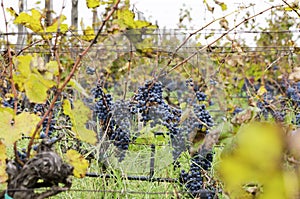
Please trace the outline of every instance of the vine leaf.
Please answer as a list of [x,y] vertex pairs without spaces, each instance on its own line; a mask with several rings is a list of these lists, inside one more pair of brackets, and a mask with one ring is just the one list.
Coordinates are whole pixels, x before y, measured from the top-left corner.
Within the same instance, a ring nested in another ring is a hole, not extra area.
[[64,100],[63,104],[64,114],[68,115],[70,117],[73,127],[72,125],[72,130],[76,135],[76,136],[79,140],[84,141],[91,144],[96,144],[97,141],[96,134],[93,130],[86,129],[86,123],[89,119],[88,116],[90,113],[90,109],[83,104],[84,103],[78,100],[74,102],[74,107],[75,107],[72,111],[71,106],[71,105],[69,100]]
[[257,95],[261,97],[262,96],[263,96],[267,91],[265,87],[266,86],[261,86],[257,92]]
[[54,76],[57,76],[59,74],[58,65],[57,61],[49,61],[45,66],[46,70],[45,74],[43,76],[47,79],[52,80]]
[[101,0],[86,0],[87,7],[90,8],[94,8],[99,7],[101,2],[99,1]]
[[264,194],[265,198],[274,198],[266,196],[271,194],[274,196],[282,195],[284,193],[283,186],[283,179],[284,173],[281,166],[281,161],[283,157],[284,143],[282,137],[283,134],[278,126],[270,123],[264,123],[252,122],[252,123],[242,126],[233,141],[226,146],[225,147],[221,155],[221,159],[220,163],[216,168],[222,179],[225,185],[225,190],[231,194],[229,198],[241,198],[241,196],[247,192],[243,189],[243,185],[254,183],[264,186]]
[[95,33],[92,27],[88,26],[83,30],[83,34],[82,39],[86,41],[90,41],[94,39],[95,35]]
[[66,156],[67,162],[73,166],[74,168],[73,173],[75,177],[79,178],[83,178],[85,175],[89,165],[88,161],[79,153],[75,150],[72,149],[67,151]]
[[69,85],[79,92],[81,94],[88,98],[89,97],[90,97],[89,95],[79,82],[74,79],[71,79],[68,85]]
[[135,15],[134,14],[132,11],[126,8],[124,8],[119,10],[118,10],[117,14],[117,18],[116,22],[120,27],[122,29],[127,29],[125,28],[134,29],[139,29],[147,27],[149,29],[154,29],[158,27],[156,25],[152,25],[150,22],[142,20],[134,20]]
[[8,178],[6,171],[6,158],[7,160],[6,151],[6,147],[3,142],[0,141],[0,183],[5,183]]
[[4,144],[8,146],[12,145],[15,141],[19,140],[22,136],[22,134],[27,135],[31,134],[30,133],[39,121],[40,119],[39,117],[33,114],[31,114],[27,112],[22,112],[22,113],[15,116],[14,115],[8,108],[1,108],[0,111],[0,119],[1,117],[0,124],[0,139],[2,139]]
[[32,60],[32,56],[30,55],[27,55],[23,56],[19,56],[17,59],[18,67],[18,71],[25,77],[29,75],[31,73],[30,64]]
[[215,3],[221,7],[222,11],[228,10],[227,9],[227,5],[223,2],[222,2],[215,0]]
[[[38,65],[31,68],[31,64],[33,64],[33,58],[30,54],[25,56],[19,56],[17,59],[17,71],[20,73],[14,73],[13,78],[15,82],[20,90],[24,90],[25,88],[25,92],[30,102],[37,103],[44,103],[47,99],[48,94],[47,93],[48,89],[49,89],[55,85],[55,82],[50,79],[49,74],[47,78],[40,73],[38,69],[37,70]],[[47,66],[49,70],[50,71],[46,70],[46,72],[52,72],[55,74],[58,72],[53,69],[56,65],[52,62],[50,62],[45,65]],[[45,73],[44,70],[43,73]]]
[[59,28],[61,33],[66,33],[68,30],[68,25],[66,24],[61,23],[67,19],[66,16],[62,15],[61,16],[54,20],[54,21],[51,25],[46,28],[46,32],[50,33],[57,32],[58,28]]
[[32,9],[31,11],[31,15],[28,14],[24,12],[20,13],[19,15],[14,21],[15,24],[21,24],[28,28],[37,33],[43,31],[43,27],[41,23],[41,19],[42,17],[41,13],[37,10],[36,9]]
[[48,81],[43,79],[43,77],[36,74],[30,74],[27,79],[27,80],[24,84],[26,95],[30,101],[30,102],[37,103],[44,103],[47,99],[48,93],[47,95],[47,90],[56,84],[52,81]]

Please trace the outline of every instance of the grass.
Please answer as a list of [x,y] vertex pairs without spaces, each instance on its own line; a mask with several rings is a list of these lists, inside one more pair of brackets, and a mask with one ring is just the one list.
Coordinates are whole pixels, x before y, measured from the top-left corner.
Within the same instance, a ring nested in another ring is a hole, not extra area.
[[[112,157],[109,158],[109,165],[105,172],[106,173],[112,173],[114,177],[112,178],[97,178],[87,177],[80,179],[73,178],[73,184],[71,190],[57,195],[51,198],[69,198],[67,199],[76,198],[132,198],[136,199],[157,198],[174,198],[176,194],[181,188],[178,183],[160,182],[139,181],[135,180],[128,180],[126,177],[122,179],[122,176],[149,176],[150,170],[150,154],[149,147],[141,146],[142,150],[136,151],[129,151],[127,154],[125,159],[120,163],[118,163],[116,158]],[[174,168],[172,161],[172,157],[169,146],[157,147],[155,155],[154,177],[161,178],[173,178],[178,179],[181,168]],[[96,160],[92,160],[89,172],[104,173],[103,170]],[[189,163],[188,159],[189,155],[187,154],[183,154],[181,158],[182,167],[188,168]]]

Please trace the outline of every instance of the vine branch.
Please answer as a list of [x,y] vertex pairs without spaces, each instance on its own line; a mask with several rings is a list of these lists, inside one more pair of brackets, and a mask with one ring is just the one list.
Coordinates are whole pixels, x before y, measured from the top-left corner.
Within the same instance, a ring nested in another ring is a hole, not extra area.
[[212,45],[217,42],[232,31],[238,27],[251,19],[252,19],[266,12],[275,8],[278,8],[284,6],[282,5],[278,5],[276,6],[272,6],[260,12],[245,19],[230,29],[225,32],[219,37],[215,39],[215,40],[208,44],[204,46],[200,49],[192,54],[188,57],[186,58],[182,61],[174,66],[166,72],[165,73],[160,75],[161,76],[165,76],[173,71],[188,61],[193,57],[198,54],[198,53],[203,51]]
[[63,90],[67,85],[75,73],[81,62],[83,58],[87,53],[92,46],[97,43],[97,40],[105,25],[110,18],[117,9],[120,2],[120,0],[117,0],[115,4],[113,5],[112,9],[105,18],[102,22],[102,23],[96,35],[92,41],[90,43],[83,51],[83,52],[78,55],[74,64],[71,71],[62,84],[57,90],[50,104],[49,108],[45,113],[42,118],[36,126],[35,130],[29,142],[27,149],[27,155],[28,159],[30,157],[30,153],[34,140],[35,137],[38,131],[41,127],[43,122],[52,110],[54,107],[56,101],[61,94]]

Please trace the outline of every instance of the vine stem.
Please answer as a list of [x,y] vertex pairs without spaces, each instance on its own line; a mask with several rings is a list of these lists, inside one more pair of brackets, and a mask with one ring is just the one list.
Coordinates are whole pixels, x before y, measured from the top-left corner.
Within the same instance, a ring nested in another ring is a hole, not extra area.
[[[203,30],[212,24],[223,19],[224,19],[229,16],[237,12],[240,12],[240,10],[234,10],[234,11],[230,13],[218,18],[211,21],[199,29],[189,34],[189,36],[185,38],[185,39],[175,50],[172,54],[172,59],[170,59],[167,65],[169,65],[174,57],[181,47],[182,47],[187,43],[190,38],[199,32]],[[242,9],[247,9],[253,5],[250,5],[250,6],[244,8]]]
[[[8,34],[7,34],[6,34],[6,38],[7,52],[9,68],[9,77],[11,84],[12,91],[14,96],[14,115],[16,115],[17,111],[17,93],[13,78],[13,69],[12,56],[9,42],[8,38]],[[1,0],[1,5],[5,22],[5,27],[6,33],[9,33],[8,32],[8,24],[5,12],[3,0]],[[16,162],[21,163],[22,166],[22,162],[19,157],[17,153],[17,142],[14,142],[14,150],[15,158]]]
[[30,155],[30,152],[35,138],[38,131],[41,127],[43,122],[52,110],[54,107],[55,103],[61,94],[63,90],[67,85],[70,81],[72,77],[73,77],[83,58],[87,53],[92,46],[97,43],[97,40],[105,25],[110,18],[117,9],[120,2],[120,0],[117,0],[115,4],[113,5],[112,9],[105,18],[102,22],[102,23],[95,37],[94,38],[90,43],[83,51],[83,52],[78,55],[74,64],[71,71],[62,84],[57,90],[50,104],[49,108],[45,113],[42,118],[36,126],[35,130],[29,142],[27,149],[27,156],[29,159]]
[[278,8],[284,6],[282,5],[278,5],[276,6],[272,6],[258,13],[247,18],[243,20],[239,23],[225,32],[219,37],[214,40],[210,43],[204,46],[197,51],[196,51],[188,57],[179,63],[174,66],[166,72],[159,75],[161,77],[168,75],[170,73],[176,69],[180,66],[184,64],[200,52],[204,51],[206,49],[217,42],[232,31],[236,29],[238,27],[251,19],[252,19],[266,12],[275,8]]
[[300,14],[297,9],[298,9],[297,7],[296,10],[294,6],[289,4],[287,1],[283,0],[282,1],[290,8],[300,17]]
[[[9,62],[9,70],[11,86],[14,97],[14,112],[16,116],[17,108],[17,93],[13,78],[13,69],[12,56],[9,42],[8,38],[8,34],[7,34],[6,35],[6,40],[7,50],[7,54]],[[5,22],[5,27],[6,33],[9,33],[8,32],[8,24],[5,12],[3,0],[1,0],[1,5]]]

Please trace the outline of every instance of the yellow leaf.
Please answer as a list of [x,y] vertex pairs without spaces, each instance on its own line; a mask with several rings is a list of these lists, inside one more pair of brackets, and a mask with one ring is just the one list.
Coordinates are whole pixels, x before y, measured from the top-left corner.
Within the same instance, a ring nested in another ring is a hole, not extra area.
[[283,185],[281,161],[283,157],[283,145],[282,132],[275,124],[267,123],[260,123],[255,122],[242,126],[232,143],[226,146],[219,164],[216,169],[218,173],[219,173],[231,198],[242,198],[246,191],[242,186],[249,184],[255,184],[263,187],[263,191],[264,197],[272,193],[269,192],[274,192],[281,196],[284,194]]
[[79,140],[92,144],[96,144],[97,141],[95,132],[92,130],[87,129],[85,126],[79,125],[81,126],[75,126],[71,129],[75,132],[76,132],[76,136]]
[[35,74],[30,74],[24,84],[26,95],[28,98],[30,102],[39,103],[44,103],[47,99],[48,94],[47,93],[48,89],[52,87],[52,86],[56,84],[54,82],[49,80],[45,80],[41,75]]
[[84,28],[82,39],[86,41],[90,41],[94,39],[95,35],[93,28],[89,26],[87,26],[85,30]]
[[75,150],[71,149],[72,150],[68,150],[66,154],[67,162],[73,166],[74,168],[73,173],[75,177],[79,178],[83,178],[85,175],[89,165],[88,161],[80,154]]
[[39,117],[33,114],[31,114],[27,112],[23,112],[20,114],[14,117],[14,116],[14,115],[5,109],[0,109],[0,119],[1,117],[0,124],[0,139],[2,139],[4,144],[8,145],[7,146],[11,145],[16,141],[21,138],[22,134],[27,135],[29,135],[32,130],[36,127],[36,125],[40,119]]
[[26,77],[27,76],[31,73],[30,64],[32,60],[32,56],[30,55],[27,55],[23,56],[18,56],[17,59],[17,69],[22,75]]
[[64,100],[63,104],[64,114],[69,115],[70,118],[73,125],[71,130],[75,133],[77,138],[82,141],[87,142],[91,144],[96,144],[97,141],[96,134],[94,131],[86,129],[86,124],[89,119],[90,111],[90,109],[83,104],[84,103],[78,100],[74,102],[74,107],[75,107],[72,111],[71,106],[69,100]]
[[3,142],[0,141],[0,183],[5,183],[8,178],[6,171],[6,157],[7,159],[6,152],[6,147]]
[[59,74],[58,65],[57,61],[51,61],[47,63],[46,66],[46,70],[53,74],[55,76],[57,76]]
[[74,118],[72,114],[71,105],[70,101],[66,99],[64,100],[63,101],[63,112],[64,114],[69,116],[72,121]]
[[43,31],[43,27],[41,23],[42,14],[37,10],[36,9],[32,9],[31,12],[32,15],[30,15],[24,12],[20,13],[19,15],[14,21],[15,24],[21,24],[28,28],[37,33]]
[[100,6],[100,0],[86,0],[87,7],[90,8],[95,8]]
[[[59,26],[60,32],[64,34],[65,33],[68,31],[68,25],[63,23],[62,22],[66,20],[66,16],[62,15],[58,21],[58,19],[51,25],[46,28],[46,32],[49,33],[56,33],[58,30],[58,24]],[[51,39],[52,37],[52,35],[50,34],[46,36],[44,36],[44,38]]]
[[257,92],[257,95],[261,97],[263,95],[267,92],[266,88],[263,86],[261,86]]

